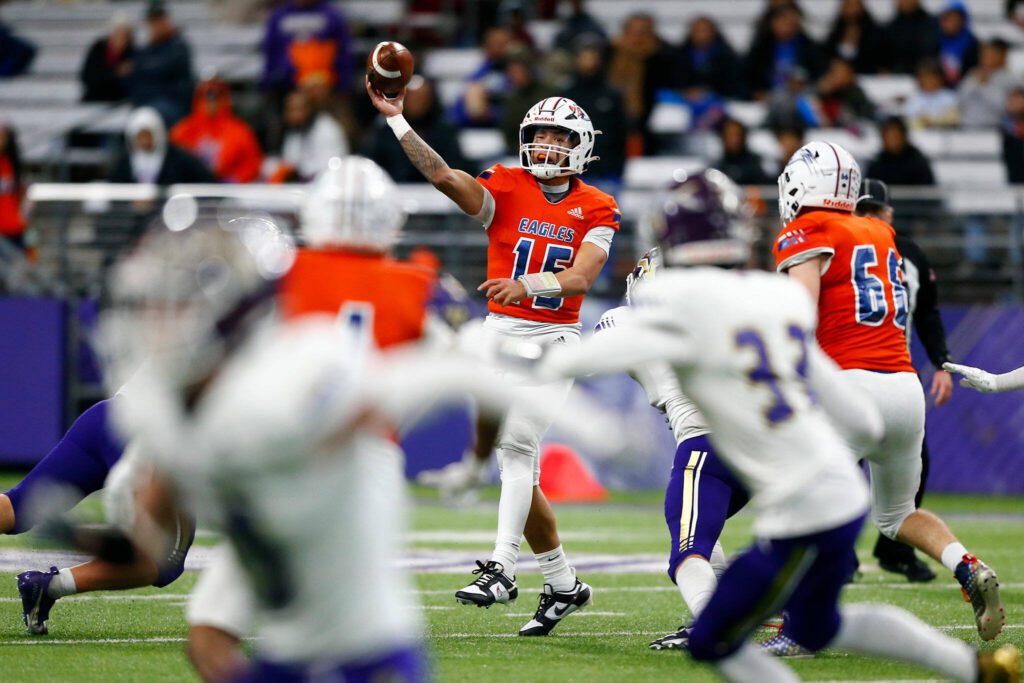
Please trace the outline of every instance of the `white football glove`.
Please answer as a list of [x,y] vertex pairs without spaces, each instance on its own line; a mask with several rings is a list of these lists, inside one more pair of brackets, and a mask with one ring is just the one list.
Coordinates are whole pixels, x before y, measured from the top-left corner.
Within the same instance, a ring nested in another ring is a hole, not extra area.
[[480,461],[472,450],[467,450],[460,461],[453,462],[440,469],[422,471],[417,476],[417,482],[423,485],[438,488],[443,501],[454,506],[463,506],[475,503],[479,496],[479,489],[487,483],[488,461]]
[[962,375],[963,379],[959,382],[961,386],[974,389],[984,393],[993,393],[999,390],[995,375],[986,371],[976,368],[947,362],[943,364],[943,369],[950,373]]

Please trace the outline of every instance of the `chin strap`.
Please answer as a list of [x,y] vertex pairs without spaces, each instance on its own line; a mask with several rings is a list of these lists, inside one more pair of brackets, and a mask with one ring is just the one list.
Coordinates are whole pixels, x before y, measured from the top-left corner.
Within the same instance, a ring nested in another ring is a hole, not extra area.
[[529,297],[544,296],[554,296],[562,293],[562,287],[555,274],[551,272],[542,272],[521,275],[518,279],[524,286]]

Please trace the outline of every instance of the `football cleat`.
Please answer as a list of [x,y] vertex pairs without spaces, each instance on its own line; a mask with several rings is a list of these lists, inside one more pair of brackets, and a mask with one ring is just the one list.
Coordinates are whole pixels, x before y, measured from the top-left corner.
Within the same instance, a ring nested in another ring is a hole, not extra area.
[[761,643],[761,648],[768,653],[776,657],[785,658],[810,658],[814,657],[814,652],[802,646],[792,639],[780,632]]
[[456,592],[455,596],[457,601],[462,604],[488,608],[495,603],[507,604],[515,601],[518,596],[518,589],[515,582],[514,577],[510,578],[504,572],[504,566],[490,559],[486,564],[477,560],[477,569],[473,570],[472,574],[479,574],[478,578],[466,587]]
[[999,593],[998,577],[992,569],[972,555],[966,553],[955,569],[955,576],[961,585],[964,597],[973,606],[978,632],[982,640],[992,640],[1000,633],[1005,623],[1005,612]]
[[571,590],[564,592],[555,592],[549,584],[544,585],[534,617],[519,631],[519,636],[547,636],[562,619],[570,614],[587,606],[592,602],[592,590],[589,585],[576,579],[575,584]]
[[883,561],[879,561],[879,565],[882,570],[893,573],[900,574],[906,577],[909,582],[914,583],[923,583],[933,581],[936,577],[936,573],[923,561],[919,558],[915,556],[911,561],[897,561],[893,562]]
[[50,610],[57,599],[49,597],[48,588],[52,580],[60,571],[56,567],[51,567],[50,572],[28,571],[17,575],[17,583],[23,606],[23,621],[30,635],[48,635],[48,628],[47,624]]
[[978,683],[1019,683],[1020,679],[1021,665],[1020,653],[1015,646],[1007,644],[992,652],[977,652],[978,675],[977,679]]
[[649,646],[651,650],[687,650],[691,627],[682,624],[676,632],[666,635],[651,642]]

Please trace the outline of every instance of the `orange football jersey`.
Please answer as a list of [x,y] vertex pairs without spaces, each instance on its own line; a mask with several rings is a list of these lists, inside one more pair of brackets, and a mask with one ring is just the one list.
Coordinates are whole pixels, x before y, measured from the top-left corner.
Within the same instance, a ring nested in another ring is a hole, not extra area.
[[826,210],[816,210],[799,216],[787,225],[776,240],[773,249],[779,271],[784,271],[811,256],[824,255],[830,258],[821,279],[818,312],[817,340],[824,351],[842,368],[890,372],[913,371],[905,337],[908,308],[907,293],[903,283],[902,259],[895,245],[893,228],[879,219]]
[[279,298],[285,317],[291,317],[312,313],[328,313],[355,325],[372,326],[374,340],[379,348],[417,340],[422,336],[427,304],[437,275],[422,267],[394,260],[382,255],[357,253],[343,250],[317,250],[301,249],[290,272],[284,278]]
[[[495,200],[495,213],[487,232],[489,238],[487,279],[517,278],[524,274],[547,271],[556,273],[571,267],[585,236],[593,227],[606,226],[618,231],[620,222],[619,208],[611,196],[572,176],[569,194],[554,205],[546,199],[536,178],[524,169],[495,165],[478,176],[477,180],[488,190]],[[508,306],[500,306],[492,301],[488,304],[491,312],[541,322],[569,324],[578,322],[583,295],[565,298],[545,297],[528,298]]]

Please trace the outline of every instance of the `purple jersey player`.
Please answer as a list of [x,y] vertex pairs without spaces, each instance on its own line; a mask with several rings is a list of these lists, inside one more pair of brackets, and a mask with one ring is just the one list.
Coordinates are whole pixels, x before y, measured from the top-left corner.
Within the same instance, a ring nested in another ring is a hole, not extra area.
[[[729,224],[705,226],[677,222],[661,204],[650,226],[652,241],[660,246],[665,270],[654,280],[637,287],[632,307],[610,329],[577,348],[559,348],[549,353],[541,369],[543,378],[632,370],[659,361],[669,365],[682,390],[701,411],[721,459],[750,492],[756,541],[728,565],[713,595],[691,629],[687,648],[692,658],[713,664],[725,680],[735,682],[793,683],[800,680],[792,670],[748,641],[763,619],[784,608],[795,641],[814,652],[827,646],[923,665],[955,681],[1009,680],[1020,664],[1020,655],[1011,644],[992,652],[978,652],[959,640],[940,634],[906,612],[888,605],[839,604],[851,554],[869,506],[868,488],[853,455],[875,445],[884,434],[880,412],[850,384],[815,342],[816,312],[802,287],[774,274],[703,267],[673,268],[679,265],[744,263],[750,240]],[[700,185],[687,181],[672,191],[676,205],[697,206],[707,198]],[[734,187],[719,171],[708,170],[703,179],[724,189]]]
[[[103,488],[108,476],[125,453],[125,446],[111,427],[109,415],[113,402],[130,400],[122,395],[93,405],[77,419],[62,439],[29,473],[18,485],[0,496],[0,533],[21,534],[48,518],[65,513],[87,496]],[[153,585],[161,588],[174,581],[183,571],[185,557],[194,538],[195,524],[189,516],[175,515],[177,542],[169,554],[167,562],[158,564],[141,555],[130,564],[119,564],[97,559],[69,568],[52,567],[49,571],[26,571],[16,577],[23,604],[23,619],[30,634],[43,635],[49,633],[47,624],[50,610],[56,600],[67,595],[98,590],[121,590]]]
[[[744,487],[721,461],[709,436],[710,431],[696,406],[682,392],[670,367],[664,363],[652,363],[633,370],[631,374],[642,386],[651,405],[665,414],[677,444],[672,470],[665,492],[664,513],[671,537],[668,573],[694,618],[698,617],[714,591],[727,562],[719,538],[726,520],[745,506],[749,497]],[[747,220],[742,201],[726,206],[717,190],[700,175],[686,182],[698,187],[703,200],[698,204],[672,204],[672,218],[688,226],[737,223],[739,229],[745,229]],[[659,248],[653,248],[643,255],[627,280],[627,303],[634,286],[654,278],[660,261]],[[685,624],[676,631],[650,642],[653,650],[686,649],[691,628]],[[628,315],[628,306],[606,311],[597,325],[596,332],[615,328],[617,316]]]

